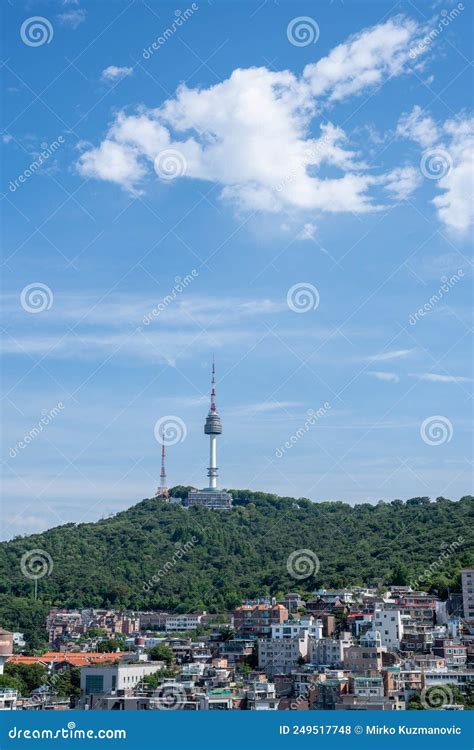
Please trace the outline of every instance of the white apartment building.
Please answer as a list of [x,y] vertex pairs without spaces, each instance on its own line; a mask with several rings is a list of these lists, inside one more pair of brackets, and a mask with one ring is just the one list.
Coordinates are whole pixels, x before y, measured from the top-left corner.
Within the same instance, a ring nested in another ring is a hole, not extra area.
[[0,688],[0,711],[5,710],[16,710],[17,706],[17,701],[18,695],[16,690],[12,688]]
[[96,665],[86,666],[81,668],[81,689],[86,699],[95,694],[102,694],[135,688],[145,676],[152,674],[161,669],[165,666],[164,662],[151,662],[153,663],[107,665]]
[[279,701],[276,695],[275,683],[257,681],[253,681],[245,691],[249,710],[277,710]]
[[474,568],[467,568],[462,570],[462,586],[463,608],[464,619],[471,623],[474,623]]
[[381,645],[389,649],[398,649],[403,635],[403,625],[400,610],[380,608],[376,608],[374,613],[372,629],[380,633],[381,641]]
[[323,625],[322,621],[311,616],[309,617],[290,619],[281,624],[271,625],[271,638],[292,638],[305,635],[317,639],[322,638],[323,629]]
[[310,638],[308,648],[308,660],[311,664],[328,666],[337,668],[343,665],[345,650],[354,644],[354,638],[348,633],[343,633],[340,639],[324,638],[316,639]]
[[306,633],[304,635],[291,638],[281,638],[259,639],[258,644],[258,664],[260,669],[264,669],[269,674],[289,673],[298,666],[298,661],[302,658],[306,658],[308,650],[308,637]]
[[178,632],[182,631],[195,630],[202,622],[205,612],[199,613],[182,614],[172,615],[168,615],[165,620],[165,630],[168,632]]

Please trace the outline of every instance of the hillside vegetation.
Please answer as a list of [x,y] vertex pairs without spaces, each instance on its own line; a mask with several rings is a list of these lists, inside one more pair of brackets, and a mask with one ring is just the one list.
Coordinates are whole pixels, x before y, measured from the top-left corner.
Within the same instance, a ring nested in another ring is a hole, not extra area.
[[[227,513],[198,508],[186,509],[149,498],[125,511],[95,523],[67,524],[36,535],[20,537],[0,544],[0,626],[32,633],[44,626],[44,614],[51,606],[148,608],[185,612],[201,608],[213,612],[229,611],[245,597],[299,590],[307,594],[316,588],[367,584],[410,583],[422,576],[423,588],[434,588],[443,596],[450,590],[459,590],[460,568],[473,563],[474,498],[470,495],[454,502],[441,497],[432,502],[425,498],[351,506],[339,501],[318,503],[245,490],[233,490],[234,508]],[[34,600],[34,583],[21,572],[21,555],[33,549],[45,550],[53,559],[53,570],[38,581],[38,600]],[[319,571],[302,580],[292,577],[287,568],[288,554],[299,549],[311,549],[320,560]],[[175,487],[174,495],[184,495],[189,488]]]

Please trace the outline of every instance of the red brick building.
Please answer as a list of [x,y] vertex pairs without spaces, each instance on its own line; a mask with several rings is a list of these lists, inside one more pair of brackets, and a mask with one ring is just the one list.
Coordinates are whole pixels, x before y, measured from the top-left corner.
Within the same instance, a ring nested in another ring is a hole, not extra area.
[[287,608],[280,604],[271,605],[257,604],[255,605],[243,605],[236,608],[232,616],[232,626],[237,631],[239,636],[251,635],[263,637],[271,634],[271,626],[285,622],[288,618],[289,613]]

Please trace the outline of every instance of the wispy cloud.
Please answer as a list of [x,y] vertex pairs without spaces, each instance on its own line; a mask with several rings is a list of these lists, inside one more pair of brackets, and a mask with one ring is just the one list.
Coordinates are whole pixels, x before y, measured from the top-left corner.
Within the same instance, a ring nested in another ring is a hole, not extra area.
[[413,377],[423,381],[438,383],[456,383],[471,382],[471,378],[463,376],[447,375],[432,373],[424,373],[420,374],[410,374],[410,377]]
[[413,353],[414,349],[402,349],[392,351],[384,352],[374,355],[367,357],[368,361],[377,362],[388,361],[403,358],[408,356]]
[[121,67],[113,65],[110,65],[102,71],[101,75],[101,79],[109,82],[113,82],[121,78],[124,78],[132,75],[133,71],[133,67]]
[[368,371],[367,374],[379,380],[389,382],[399,382],[400,378],[397,374],[392,372],[378,371]]
[[58,15],[58,20],[63,26],[75,29],[86,20],[86,11],[80,8],[74,9],[71,8],[71,10],[66,11]]

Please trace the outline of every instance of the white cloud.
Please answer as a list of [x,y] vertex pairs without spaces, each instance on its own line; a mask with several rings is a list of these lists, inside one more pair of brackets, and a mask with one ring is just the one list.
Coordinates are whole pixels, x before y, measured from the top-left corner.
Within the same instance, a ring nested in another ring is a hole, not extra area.
[[411,166],[398,167],[388,174],[386,178],[385,189],[391,193],[395,198],[401,201],[409,198],[422,182],[422,177],[419,170]]
[[64,26],[69,27],[75,29],[82,23],[86,20],[86,11],[82,9],[72,9],[59,14],[58,17],[59,22]]
[[468,232],[474,224],[474,118],[466,118],[461,120],[449,120],[444,124],[443,129],[447,142],[446,149],[452,160],[452,166],[448,173],[438,181],[437,186],[445,192],[434,198],[433,202],[437,209],[440,219],[452,230],[463,234]]
[[324,58],[313,64],[307,65],[304,71],[304,77],[309,83],[314,94],[319,97],[323,95],[328,97],[330,101],[338,101],[355,94],[359,94],[364,90],[380,84],[388,77],[399,75],[406,71],[410,59],[409,54],[410,48],[419,33],[419,25],[414,21],[402,16],[397,16],[384,23],[364,30],[352,36],[344,43],[337,46]]
[[405,113],[401,116],[397,125],[396,134],[400,137],[407,138],[419,143],[424,149],[436,143],[439,137],[439,132],[438,127],[430,115],[424,115],[420,106],[416,105],[410,113]]
[[[136,361],[174,363],[179,359],[197,355],[204,348],[217,349],[224,346],[252,346],[261,332],[256,333],[256,319],[261,321],[261,316],[271,316],[287,310],[286,301],[276,302],[269,299],[256,300],[235,298],[186,296],[186,289],[181,298],[173,299],[160,310],[159,305],[173,290],[163,288],[162,293],[153,298],[144,298],[139,295],[120,295],[102,300],[80,296],[64,296],[55,292],[54,306],[48,312],[48,329],[31,330],[31,321],[27,321],[17,295],[9,295],[5,297],[4,311],[15,324],[15,338],[5,333],[2,342],[3,354],[22,355],[47,355],[52,358],[103,359],[105,355]],[[74,332],[70,329],[74,321]]]
[[80,172],[85,176],[98,178],[116,183],[134,193],[141,193],[135,186],[144,176],[146,172],[145,168],[138,160],[137,150],[107,139],[102,142],[98,148],[87,151],[81,155],[79,162],[80,166]]
[[404,349],[400,350],[397,350],[379,353],[379,354],[368,357],[368,361],[387,361],[402,358],[412,354],[413,349]]
[[444,383],[454,383],[471,382],[470,378],[462,376],[446,375],[431,373],[425,373],[421,374],[411,375],[411,376],[423,381],[431,382]]
[[[181,84],[174,96],[155,109],[142,107],[133,115],[118,113],[101,145],[85,152],[80,158],[77,167],[82,175],[115,182],[130,191],[139,190],[141,182],[148,173],[158,179],[152,168],[157,157],[165,148],[178,151],[180,160],[186,167],[180,171],[180,177],[211,181],[221,185],[221,197],[241,209],[271,212],[301,210],[364,213],[380,208],[369,191],[382,180],[371,174],[341,128],[326,120],[313,121],[324,104],[358,93],[389,76],[404,73],[410,44],[418,28],[414,21],[398,16],[392,20],[361,32],[314,65],[307,66],[301,78],[288,71],[271,71],[264,67],[234,70],[228,79],[209,88],[193,89]],[[321,170],[329,167],[334,174],[321,178]]]
[[394,373],[390,372],[380,371],[368,371],[367,374],[379,380],[389,382],[394,382],[398,383],[400,379],[398,375]]
[[316,230],[316,226],[312,223],[305,223],[303,227],[297,236],[297,239],[302,240],[313,240],[315,236]]
[[439,162],[441,171],[438,180],[434,171],[432,182],[442,193],[433,199],[440,220],[451,230],[460,234],[466,234],[474,224],[474,119],[462,113],[438,126],[431,117],[423,114],[420,106],[415,106],[411,113],[402,115],[398,123],[397,134],[417,142],[424,150],[422,157],[427,164]]
[[127,77],[133,74],[133,67],[121,67],[113,65],[110,65],[102,71],[101,78],[105,81],[109,81],[113,82],[121,78]]

